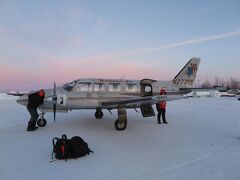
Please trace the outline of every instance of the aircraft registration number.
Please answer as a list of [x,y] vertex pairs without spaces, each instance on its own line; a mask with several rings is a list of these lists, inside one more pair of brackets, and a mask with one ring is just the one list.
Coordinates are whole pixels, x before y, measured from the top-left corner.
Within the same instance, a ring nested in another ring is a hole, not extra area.
[[193,85],[193,82],[195,82],[191,79],[177,79],[173,80],[174,83],[178,85]]

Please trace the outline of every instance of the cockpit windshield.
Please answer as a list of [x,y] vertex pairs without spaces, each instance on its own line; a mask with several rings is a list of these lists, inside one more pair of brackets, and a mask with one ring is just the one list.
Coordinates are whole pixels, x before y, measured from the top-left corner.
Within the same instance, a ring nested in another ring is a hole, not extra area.
[[72,81],[74,82],[66,83],[67,84],[63,85],[63,89],[65,89],[67,91],[71,91],[75,85],[76,83],[76,81]]

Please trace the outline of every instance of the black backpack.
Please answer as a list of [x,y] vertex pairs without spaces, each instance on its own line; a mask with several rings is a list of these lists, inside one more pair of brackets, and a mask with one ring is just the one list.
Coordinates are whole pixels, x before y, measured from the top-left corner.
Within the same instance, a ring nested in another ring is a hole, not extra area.
[[89,156],[90,152],[94,152],[88,147],[88,145],[82,138],[78,136],[75,136],[71,138],[71,146],[73,154],[73,155],[75,158],[85,156],[87,153]]
[[55,158],[58,159],[66,159],[64,160],[68,159],[73,158],[73,155],[71,146],[71,142],[67,137],[66,135],[62,135],[62,136],[61,140],[60,138],[53,138],[52,142],[53,144],[53,152],[52,157],[53,159],[53,154],[55,154]]
[[90,149],[89,149],[88,145],[81,137],[77,136],[72,137],[71,140],[66,138],[68,137],[66,135],[62,135],[62,138],[53,138],[52,142],[53,144],[52,160],[53,158],[54,154],[56,159],[65,159],[65,161],[68,159],[81,157],[86,155],[93,151]]

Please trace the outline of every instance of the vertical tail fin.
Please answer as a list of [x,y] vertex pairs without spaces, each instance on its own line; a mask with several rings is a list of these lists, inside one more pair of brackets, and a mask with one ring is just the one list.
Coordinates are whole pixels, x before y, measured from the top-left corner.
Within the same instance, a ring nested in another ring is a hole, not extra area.
[[200,62],[200,58],[194,57],[183,67],[183,68],[175,77],[172,82],[173,82],[173,84],[178,86],[182,88],[188,88],[192,87],[195,80],[198,69]]

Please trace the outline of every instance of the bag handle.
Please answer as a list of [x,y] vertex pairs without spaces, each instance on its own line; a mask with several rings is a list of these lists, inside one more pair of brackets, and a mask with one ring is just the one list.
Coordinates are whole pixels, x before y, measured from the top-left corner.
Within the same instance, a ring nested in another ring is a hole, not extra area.
[[[58,139],[59,140],[60,139],[56,137],[52,139],[52,141],[53,147],[54,147],[56,143]],[[56,142],[55,141],[56,139]]]
[[67,137],[64,133],[62,136],[62,139],[66,140],[67,138]]

